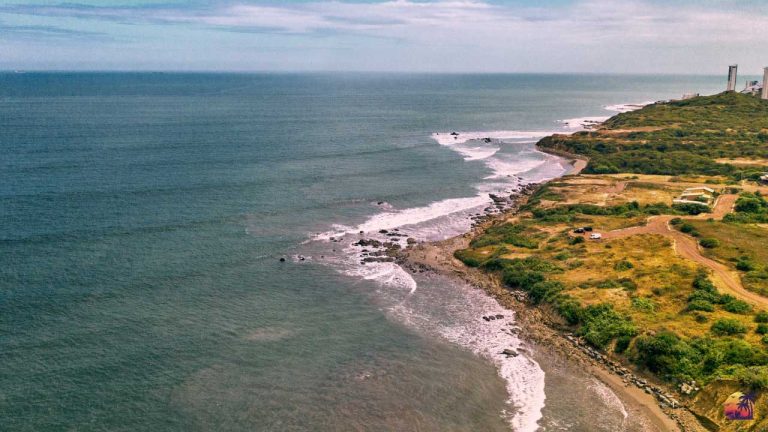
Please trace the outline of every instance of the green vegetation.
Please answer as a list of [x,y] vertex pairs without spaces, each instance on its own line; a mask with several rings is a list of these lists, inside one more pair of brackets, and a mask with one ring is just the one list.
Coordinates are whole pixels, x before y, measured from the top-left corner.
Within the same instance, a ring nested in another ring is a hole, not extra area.
[[768,200],[758,193],[753,193],[745,192],[740,195],[736,202],[734,212],[725,216],[724,222],[735,223],[768,223]]
[[532,249],[536,249],[540,241],[543,237],[538,230],[526,226],[521,224],[512,224],[508,223],[488,228],[481,236],[472,240],[471,246],[477,248],[490,245],[507,244],[518,247]]
[[[694,215],[709,210],[704,205],[666,205],[692,184],[722,184],[745,178],[754,178],[758,165],[717,163],[716,159],[768,159],[768,104],[753,97],[732,93],[651,106],[612,118],[601,130],[543,139],[538,145],[590,156],[587,173],[633,173],[637,175],[591,175],[568,177],[540,188],[512,222],[497,224],[473,240],[468,249],[455,252],[456,257],[469,265],[497,273],[508,288],[527,292],[530,302],[560,314],[558,325],[567,326],[591,345],[639,365],[673,382],[696,380],[703,385],[720,378],[735,379],[755,388],[768,388],[768,311],[754,311],[751,304],[718,290],[705,269],[697,269],[696,263],[676,254],[669,237],[650,230],[645,234],[606,236],[597,242],[573,233],[575,228],[589,226],[602,233],[640,225],[651,215]],[[768,201],[758,193],[741,193],[733,212],[720,221],[702,218],[673,218],[670,223],[675,229],[698,238],[702,253],[739,271],[744,287],[768,296],[768,231],[756,223],[768,223]],[[739,193],[740,189],[720,187],[716,193]]]
[[712,333],[722,336],[725,335],[737,335],[746,333],[747,329],[746,326],[739,321],[734,319],[719,319],[712,325],[711,329]]
[[[741,272],[741,279],[745,288],[762,295],[768,296],[768,243],[768,229],[749,224],[733,222],[731,217],[731,222],[688,221],[695,233],[700,235],[702,240],[709,238],[717,240],[718,244],[716,248],[704,248],[704,254],[724,263]],[[724,218],[728,220],[733,213]],[[678,230],[682,225],[677,225]]]
[[541,139],[539,146],[588,156],[591,160],[584,172],[597,174],[626,173],[675,175],[693,174],[708,175],[723,175],[734,179],[753,178],[760,174],[760,169],[717,163],[717,158],[768,158],[768,103],[752,96],[735,93],[724,93],[716,95],[651,105],[639,110],[620,114],[607,121],[602,130],[577,133],[569,136],[557,135]]
[[629,218],[643,215],[647,216],[665,214],[689,214],[687,213],[682,213],[666,205],[661,203],[642,205],[637,202],[632,202],[614,206],[600,206],[589,204],[576,204],[564,205],[548,208],[543,208],[535,206],[529,203],[524,209],[529,210],[533,213],[534,218],[547,222],[565,222],[570,223],[577,220],[578,215],[601,216],[615,216]]

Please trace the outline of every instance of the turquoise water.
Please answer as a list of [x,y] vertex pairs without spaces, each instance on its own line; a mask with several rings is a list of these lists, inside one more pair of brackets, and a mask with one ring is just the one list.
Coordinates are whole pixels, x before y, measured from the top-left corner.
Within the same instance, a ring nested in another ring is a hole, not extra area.
[[446,199],[480,197],[486,185],[513,189],[518,183],[559,174],[564,167],[534,151],[529,138],[506,140],[493,160],[533,164],[510,180],[487,180],[495,173],[487,158],[474,160],[432,138],[432,133],[456,131],[561,131],[557,119],[612,115],[602,106],[675,97],[690,91],[713,93],[725,85],[722,77],[644,77],[622,76],[301,74],[292,75],[0,73],[0,422],[5,430],[508,430],[508,421],[528,410],[543,423],[569,425],[564,404],[580,403],[547,382],[548,408],[506,405],[509,387],[474,342],[461,339],[475,315],[463,316],[478,300],[464,288],[421,275],[413,276],[417,287],[388,282],[350,264],[357,259],[335,243],[318,240],[317,233],[350,231],[383,215],[414,208],[422,223],[408,232],[426,239],[448,235],[466,224],[466,214],[446,219],[444,209],[421,210]]

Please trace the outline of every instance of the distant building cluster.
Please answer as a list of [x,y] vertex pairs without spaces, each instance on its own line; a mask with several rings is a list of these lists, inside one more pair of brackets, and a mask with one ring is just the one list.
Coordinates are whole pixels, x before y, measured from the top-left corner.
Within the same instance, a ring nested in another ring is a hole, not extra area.
[[[768,100],[768,66],[764,70],[764,74],[762,84],[758,81],[747,81],[745,88],[740,92],[744,94],[760,95],[761,99]],[[729,66],[727,91],[736,91],[737,74],[738,64]]]

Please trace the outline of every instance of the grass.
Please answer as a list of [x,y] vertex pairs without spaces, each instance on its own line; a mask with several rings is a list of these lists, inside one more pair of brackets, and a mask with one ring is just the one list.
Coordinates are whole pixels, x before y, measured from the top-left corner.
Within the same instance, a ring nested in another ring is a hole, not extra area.
[[717,162],[724,159],[768,159],[768,103],[752,96],[735,93],[723,93],[718,95],[702,97],[662,104],[653,104],[636,111],[620,114],[608,120],[600,130],[577,133],[569,136],[556,135],[542,139],[539,143],[541,147],[555,149],[588,156],[590,161],[584,172],[601,174],[622,173],[723,176],[735,179],[756,177],[761,168]]
[[754,225],[703,221],[688,221],[702,237],[717,239],[718,247],[702,249],[704,255],[717,260],[735,269],[741,263],[750,263],[752,270],[746,271],[739,271],[745,288],[768,297],[768,229]]

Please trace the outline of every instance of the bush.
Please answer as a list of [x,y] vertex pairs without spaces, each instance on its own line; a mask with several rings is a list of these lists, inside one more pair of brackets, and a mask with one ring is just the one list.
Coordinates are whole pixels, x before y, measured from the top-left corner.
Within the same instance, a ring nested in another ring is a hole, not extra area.
[[629,346],[632,340],[632,336],[619,336],[621,337],[617,338],[616,343],[614,348],[614,352],[620,354],[625,352]]
[[698,299],[696,300],[690,301],[686,307],[686,311],[696,311],[713,312],[715,309],[714,305],[710,302],[702,299]]
[[695,321],[698,323],[705,323],[709,321],[709,319],[705,314],[699,313],[695,313],[694,316]]
[[720,244],[719,240],[718,240],[714,238],[705,238],[700,240],[700,242],[699,242],[702,247],[710,249],[718,247]]
[[621,336],[636,336],[637,330],[633,323],[626,317],[619,315],[610,304],[603,303],[588,306],[582,310],[580,320],[583,324],[578,333],[589,343],[596,347],[603,348],[612,340]]
[[576,236],[578,237],[570,237],[568,243],[571,245],[576,245],[580,244],[585,243],[585,241],[584,237],[580,236]]
[[633,297],[631,300],[632,307],[642,312],[651,313],[655,312],[656,308],[656,304],[652,299],[640,297]]
[[698,233],[695,227],[691,224],[687,222],[683,223],[677,227],[679,231],[688,234],[696,236],[695,235],[694,233]]
[[723,309],[729,312],[739,314],[745,314],[752,311],[752,306],[744,301],[733,298],[727,301],[727,302],[723,304]]
[[712,210],[708,207],[703,205],[684,203],[679,204],[674,204],[672,208],[684,214],[693,215],[698,215],[702,213],[708,213]]
[[645,335],[637,338],[635,342],[635,352],[634,361],[638,364],[647,368],[651,371],[662,376],[677,376],[683,374],[688,376],[692,362],[686,359],[696,359],[698,353],[689,345],[675,334],[668,331],[664,331],[654,336]]
[[753,390],[763,390],[768,388],[768,369],[764,366],[754,366],[740,370],[737,376],[737,378],[741,384]]
[[768,323],[768,312],[766,311],[760,311],[755,314],[754,321],[758,323]]
[[752,261],[748,258],[743,257],[738,260],[736,264],[736,268],[741,271],[747,272],[755,270],[755,265],[751,262]]
[[564,285],[558,281],[541,281],[530,286],[527,290],[532,301],[537,304],[544,302],[552,302],[560,292],[564,290]]
[[504,284],[511,288],[527,289],[540,282],[544,281],[545,277],[542,272],[521,270],[514,268],[508,268],[503,271],[502,278]]
[[614,270],[619,271],[626,271],[632,269],[634,266],[631,262],[625,259],[620,261],[619,261],[614,264]]
[[758,334],[763,335],[768,334],[768,324],[766,323],[759,323],[755,331]]
[[711,333],[721,336],[730,336],[743,334],[747,332],[747,327],[743,324],[737,320],[733,319],[718,319],[711,327]]
[[556,307],[559,314],[571,325],[579,324],[581,312],[581,307],[578,301],[567,295],[560,295],[556,300]]

